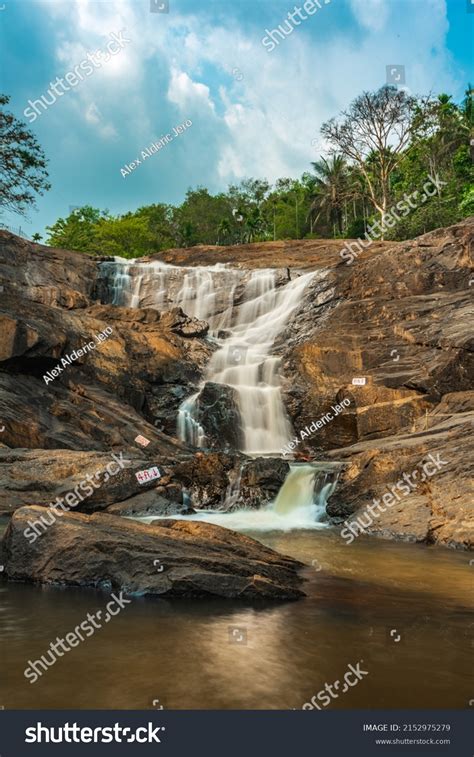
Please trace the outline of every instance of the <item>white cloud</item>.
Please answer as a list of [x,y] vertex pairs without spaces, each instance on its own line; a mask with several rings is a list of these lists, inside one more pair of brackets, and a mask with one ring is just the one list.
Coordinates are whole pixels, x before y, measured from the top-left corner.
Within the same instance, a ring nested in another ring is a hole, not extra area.
[[[114,128],[119,136],[139,146],[148,143],[161,129],[169,130],[176,116],[192,119],[192,163],[204,172],[199,183],[224,185],[244,176],[261,176],[272,180],[280,176],[299,176],[318,157],[313,141],[318,139],[320,125],[343,108],[364,89],[376,89],[385,83],[385,65],[404,64],[408,87],[414,92],[455,91],[460,83],[444,44],[447,28],[445,0],[408,1],[402,14],[399,5],[385,0],[352,0],[345,7],[366,31],[355,36],[353,28],[329,26],[331,6],[318,16],[318,28],[311,18],[269,54],[261,44],[262,28],[210,22],[209,13],[181,15],[175,7],[170,15],[149,14],[147,5],[123,0],[108,3],[74,0],[75,14],[69,5],[55,6],[55,14],[63,12],[56,43],[66,69],[82,60],[85,51],[101,46],[110,31],[126,28],[133,42],[119,53],[120,65],[108,72],[106,65],[77,88],[86,122],[99,118],[103,129]],[[94,110],[98,102],[107,122]],[[237,68],[244,77],[239,80],[231,74]],[[179,149],[188,150],[185,139]],[[189,161],[185,170],[193,176]]]
[[113,125],[104,123],[102,115],[99,109],[95,103],[91,103],[85,112],[85,120],[90,124],[96,126],[99,134],[105,138],[112,138],[117,136],[117,133]]
[[[388,0],[350,0],[353,13],[360,25],[371,31],[379,31],[383,29],[389,17],[389,9]],[[403,8],[398,4],[399,12]]]
[[204,105],[214,112],[214,105],[210,97],[210,92],[209,87],[201,83],[193,81],[188,74],[175,68],[171,68],[171,77],[167,94],[169,101],[177,105],[183,110],[187,107]]

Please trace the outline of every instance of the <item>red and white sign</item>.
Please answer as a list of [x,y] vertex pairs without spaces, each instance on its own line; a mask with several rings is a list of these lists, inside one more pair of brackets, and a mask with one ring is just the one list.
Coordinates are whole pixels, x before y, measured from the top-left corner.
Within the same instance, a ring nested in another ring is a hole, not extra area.
[[135,473],[136,478],[139,484],[143,484],[153,480],[162,477],[157,467],[155,465],[154,467],[141,471]]
[[144,436],[140,435],[139,435],[133,440],[137,443],[144,447],[146,447],[150,444],[150,440],[146,439]]

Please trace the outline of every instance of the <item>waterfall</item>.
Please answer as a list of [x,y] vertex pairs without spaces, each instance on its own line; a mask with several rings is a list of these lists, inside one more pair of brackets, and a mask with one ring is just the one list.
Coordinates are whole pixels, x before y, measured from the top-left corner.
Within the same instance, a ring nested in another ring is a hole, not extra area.
[[[325,272],[310,272],[289,280],[287,273],[277,269],[244,270],[231,268],[221,264],[213,266],[179,267],[158,262],[116,261],[102,264],[109,298],[115,305],[130,307],[151,307],[161,311],[180,306],[187,315],[207,321],[209,325],[209,338],[216,347],[207,367],[201,386],[182,402],[178,412],[177,429],[180,438],[197,448],[206,446],[205,430],[199,421],[199,405],[201,392],[207,381],[231,388],[239,411],[243,438],[242,451],[250,455],[263,454],[281,456],[281,450],[292,437],[292,429],[282,401],[280,385],[280,358],[272,353],[273,344],[302,302],[306,289],[314,277],[325,278]],[[219,511],[200,511],[190,516],[174,516],[207,521],[238,530],[291,530],[297,528],[326,528],[326,504],[337,483],[339,465],[332,463],[292,463],[288,474],[274,502],[259,510],[233,510],[240,496],[242,465],[234,481],[229,485]]]
[[281,515],[290,515],[300,509],[312,509],[312,514],[316,522],[325,516],[327,501],[337,485],[338,473],[339,468],[322,463],[313,463],[309,464],[290,464],[290,471],[273,504],[274,511]]
[[314,488],[316,473],[314,466],[305,464],[303,465],[294,465],[290,466],[290,472],[285,481],[278,494],[274,504],[274,511],[280,514],[286,514],[299,507],[309,507],[314,504]]
[[[209,334],[217,347],[208,365],[200,391],[207,381],[228,386],[233,390],[240,417],[243,436],[242,451],[248,454],[278,454],[292,436],[292,429],[282,401],[279,376],[280,358],[271,354],[273,344],[301,303],[305,289],[315,276],[325,274],[310,272],[282,284],[281,270],[273,269],[242,270],[229,268],[222,264],[211,266],[181,267],[158,262],[140,262],[117,259],[103,264],[103,273],[108,283],[109,295],[113,304],[131,307],[152,307],[162,311],[179,305],[186,314],[207,321],[210,327]],[[178,413],[177,433],[182,440],[196,447],[203,447],[206,443],[205,432],[198,419],[200,390],[183,401]]]
[[[261,509],[243,509],[226,512],[222,510],[201,510],[189,516],[177,515],[172,517],[178,519],[203,521],[239,531],[282,531],[286,532],[297,529],[321,529],[329,527],[325,512],[327,500],[336,488],[340,467],[338,463],[312,463],[310,464],[291,464],[289,473],[274,502]],[[225,505],[235,504],[235,495],[239,493],[240,475],[234,484],[228,488]],[[147,516],[138,520],[149,522],[160,519],[159,517]]]
[[232,387],[235,391],[240,412],[244,441],[242,452],[249,454],[278,454],[293,432],[281,398],[279,374],[280,358],[270,354],[273,343],[301,302],[303,292],[313,277],[313,273],[305,274],[280,287],[276,287],[276,271],[263,269],[252,272],[244,290],[242,304],[237,309],[236,316],[228,329],[228,334],[210,360],[205,380]]

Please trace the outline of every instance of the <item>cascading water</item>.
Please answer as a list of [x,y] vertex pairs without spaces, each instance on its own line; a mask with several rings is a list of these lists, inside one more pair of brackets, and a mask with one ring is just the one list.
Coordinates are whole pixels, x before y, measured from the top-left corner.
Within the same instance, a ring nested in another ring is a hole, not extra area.
[[[279,376],[280,358],[270,354],[273,343],[301,302],[304,291],[314,276],[323,274],[307,273],[278,286],[278,271],[274,269],[243,271],[222,266],[184,268],[157,262],[136,264],[116,258],[114,263],[103,263],[108,278],[113,304],[134,307],[152,307],[161,310],[179,305],[187,315],[208,321],[210,328],[210,335],[218,346],[209,363],[201,388],[207,381],[228,386],[234,390],[240,414],[243,438],[242,451],[250,455],[265,454],[277,454],[292,436],[292,430],[281,397]],[[198,420],[199,391],[183,401],[178,414],[177,425],[178,437],[197,448],[205,445],[205,432]]]
[[[326,502],[336,487],[339,471],[339,465],[328,463],[294,464],[290,466],[290,471],[275,501],[266,507],[257,510],[242,509],[229,512],[212,510],[201,510],[190,516],[172,516],[177,519],[204,521],[239,531],[290,531],[296,529],[320,529],[329,527],[325,515]],[[151,516],[139,519],[145,522],[151,522],[160,518]],[[238,491],[238,483],[228,491],[231,497]]]
[[292,430],[282,402],[279,378],[280,359],[269,354],[275,340],[301,301],[302,295],[314,274],[306,274],[277,289],[274,270],[253,271],[244,292],[244,300],[228,329],[228,334],[210,360],[205,380],[232,387],[237,395],[244,438],[243,451],[249,454],[278,454],[291,435]]
[[316,470],[314,465],[297,465],[290,466],[290,472],[280,490],[274,503],[274,509],[276,513],[283,515],[291,512],[298,507],[303,507],[308,508],[314,504],[314,487],[316,475]]
[[[112,304],[130,307],[152,307],[163,311],[179,305],[187,315],[207,321],[210,327],[209,336],[218,345],[208,365],[201,389],[207,381],[233,388],[238,402],[243,436],[242,451],[250,455],[264,454],[280,456],[282,448],[292,436],[292,429],[282,401],[279,378],[280,358],[270,354],[274,342],[302,301],[305,290],[315,276],[324,277],[324,272],[303,274],[282,284],[280,271],[273,269],[247,271],[229,268],[222,264],[206,267],[179,267],[158,262],[140,263],[118,259],[102,264]],[[289,473],[275,501],[261,510],[237,510],[230,513],[202,511],[193,517],[240,530],[253,529],[259,530],[323,527],[326,502],[337,483],[330,464],[291,464]],[[206,446],[205,432],[197,419],[200,394],[199,390],[184,401],[179,410],[177,424],[180,438],[196,447]],[[227,492],[226,502],[237,501],[240,478]]]

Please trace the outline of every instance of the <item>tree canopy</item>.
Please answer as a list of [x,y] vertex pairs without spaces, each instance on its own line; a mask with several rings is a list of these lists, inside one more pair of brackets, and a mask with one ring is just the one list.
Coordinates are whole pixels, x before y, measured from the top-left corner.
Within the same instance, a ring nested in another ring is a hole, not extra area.
[[[405,239],[460,220],[474,212],[473,164],[472,141],[474,112],[472,99],[473,91],[470,84],[462,101],[456,104],[450,95],[443,93],[436,97],[415,97],[396,87],[385,86],[375,92],[363,92],[341,114],[322,125],[321,132],[329,151],[311,163],[311,168],[299,178],[282,177],[272,184],[264,179],[248,178],[213,196],[204,186],[189,188],[181,205],[155,203],[118,216],[87,205],[58,220],[48,228],[47,244],[99,255],[142,256],[164,249],[200,245],[228,245],[270,240],[310,238],[350,238],[363,235],[378,216],[382,218],[408,195],[420,190],[430,177],[439,177],[442,188],[402,217],[396,216],[387,233],[390,238]],[[2,205],[23,213],[34,200],[34,195],[48,189],[45,157],[32,134],[12,115],[2,111],[0,125],[5,144],[2,148],[0,169],[4,182],[0,196]],[[9,99],[2,96],[0,104],[6,105]]]
[[21,215],[25,216],[29,208],[35,204],[36,194],[41,195],[51,187],[48,181],[47,163],[43,152],[38,142],[26,125],[5,109],[11,99],[7,96],[0,93],[0,209],[12,211]]

